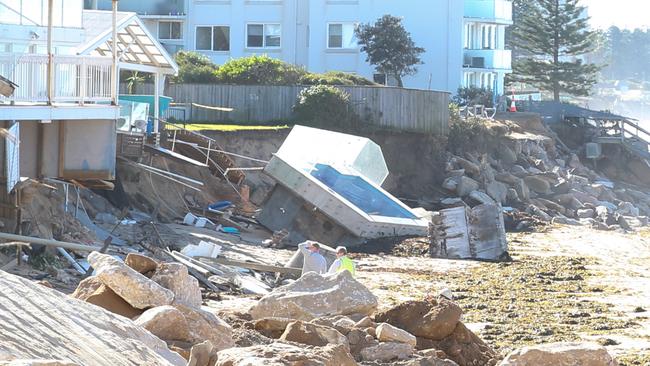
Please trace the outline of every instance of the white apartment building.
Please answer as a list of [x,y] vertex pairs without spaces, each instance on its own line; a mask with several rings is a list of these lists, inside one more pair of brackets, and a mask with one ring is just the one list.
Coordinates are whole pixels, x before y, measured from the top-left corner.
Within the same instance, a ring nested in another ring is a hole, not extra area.
[[[355,73],[380,82],[385,81],[385,76],[376,74],[373,67],[365,61],[366,55],[360,51],[353,34],[356,24],[372,22],[386,14],[402,17],[404,26],[411,34],[416,44],[427,51],[421,57],[424,63],[418,66],[417,74],[404,78],[404,86],[412,88],[443,90],[454,93],[458,87],[472,85],[495,89],[498,94],[503,94],[503,76],[510,71],[510,52],[504,49],[504,30],[512,21],[512,4],[505,0],[231,0],[120,0],[120,10],[135,11],[143,18],[145,23],[170,53],[180,49],[199,51],[220,65],[229,59],[259,54],[265,54],[304,67],[312,72],[341,71]],[[107,9],[110,5],[110,0],[86,0],[88,7]]]

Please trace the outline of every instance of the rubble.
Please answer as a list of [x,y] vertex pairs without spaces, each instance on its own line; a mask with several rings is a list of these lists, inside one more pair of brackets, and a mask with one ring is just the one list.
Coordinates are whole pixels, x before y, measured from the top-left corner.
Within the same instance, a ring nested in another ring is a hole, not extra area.
[[328,344],[344,345],[347,349],[349,346],[348,341],[346,337],[335,329],[325,326],[304,322],[299,320],[288,324],[285,331],[280,337],[280,341],[289,341],[316,346],[324,346]]
[[342,271],[334,275],[327,275],[323,276],[312,272],[307,273],[293,283],[274,289],[271,293],[265,296],[251,309],[250,313],[254,319],[273,317],[281,317],[308,321],[324,315],[339,315],[356,314],[369,315],[377,308],[377,298],[364,286],[354,279],[348,271]]
[[361,356],[364,361],[376,361],[387,362],[395,360],[401,360],[408,359],[414,352],[414,347],[406,343],[392,342],[385,342],[374,346],[362,349],[361,352]]
[[267,345],[262,345],[240,348],[233,348],[218,352],[218,360],[215,366],[238,366],[261,365],[275,366],[288,365],[339,366],[356,366],[357,364],[343,345],[328,345],[324,347],[300,347],[283,343],[278,342]]
[[451,334],[460,320],[463,311],[454,303],[446,299],[441,298],[436,300],[407,301],[393,308],[375,315],[375,321],[389,323],[416,336],[438,341],[443,339]]
[[618,365],[617,363],[602,345],[590,343],[554,343],[527,347],[511,352],[498,366],[567,366],[571,365],[600,366],[614,366]]

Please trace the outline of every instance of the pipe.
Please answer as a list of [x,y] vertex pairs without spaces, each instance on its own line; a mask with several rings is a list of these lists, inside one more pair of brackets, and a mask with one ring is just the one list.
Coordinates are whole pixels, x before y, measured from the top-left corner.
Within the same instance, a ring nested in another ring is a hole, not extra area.
[[52,33],[53,25],[53,0],[48,0],[48,20],[47,43],[48,62],[47,75],[47,89],[48,105],[52,105],[54,97],[53,92],[53,79],[54,75],[53,60],[53,51],[52,47],[53,39]]
[[111,90],[111,99],[112,105],[118,105],[117,94],[118,83],[117,81],[118,77],[117,56],[117,10],[118,0],[113,0],[112,3],[112,57]]
[[86,274],[87,272],[66,250],[58,246],[57,250],[62,256],[66,258],[71,265],[80,273],[82,274]]
[[0,233],[0,239],[30,243],[63,248],[65,249],[83,251],[90,252],[95,251],[99,251],[99,247],[92,246],[74,243],[64,242],[55,240],[32,237],[7,233]]

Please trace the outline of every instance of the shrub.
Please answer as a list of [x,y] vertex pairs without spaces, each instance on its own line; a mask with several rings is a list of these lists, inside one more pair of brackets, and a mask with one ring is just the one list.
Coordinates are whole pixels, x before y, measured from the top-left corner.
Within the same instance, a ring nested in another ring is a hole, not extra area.
[[295,85],[299,83],[300,78],[306,74],[305,70],[301,68],[270,57],[265,55],[254,55],[254,56],[232,59],[220,66],[216,72],[217,82],[227,84],[250,85]]
[[179,67],[178,75],[173,78],[173,81],[177,83],[209,83],[216,82],[217,79],[215,73],[218,68],[209,58],[199,53],[191,51],[178,51],[175,56],[175,60]]
[[469,87],[459,88],[456,95],[453,98],[453,102],[457,104],[462,106],[471,105],[483,105],[489,108],[493,107],[493,98],[494,94],[491,90],[472,86],[473,87]]
[[362,85],[380,85],[363,77],[350,73],[334,71],[323,73],[306,73],[300,80],[301,85],[343,85],[347,86]]
[[315,85],[301,91],[298,97],[293,109],[296,119],[302,123],[323,127],[334,126],[344,126],[354,121],[355,114],[350,111],[350,106],[349,95],[343,91],[335,87],[326,85]]

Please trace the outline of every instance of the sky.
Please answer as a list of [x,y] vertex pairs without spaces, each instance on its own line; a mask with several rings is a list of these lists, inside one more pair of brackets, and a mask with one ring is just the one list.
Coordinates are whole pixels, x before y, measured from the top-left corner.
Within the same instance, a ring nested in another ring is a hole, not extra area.
[[589,15],[591,19],[592,26],[596,28],[605,29],[613,25],[623,28],[633,29],[636,28],[650,28],[650,0],[582,0],[583,5],[587,6]]

